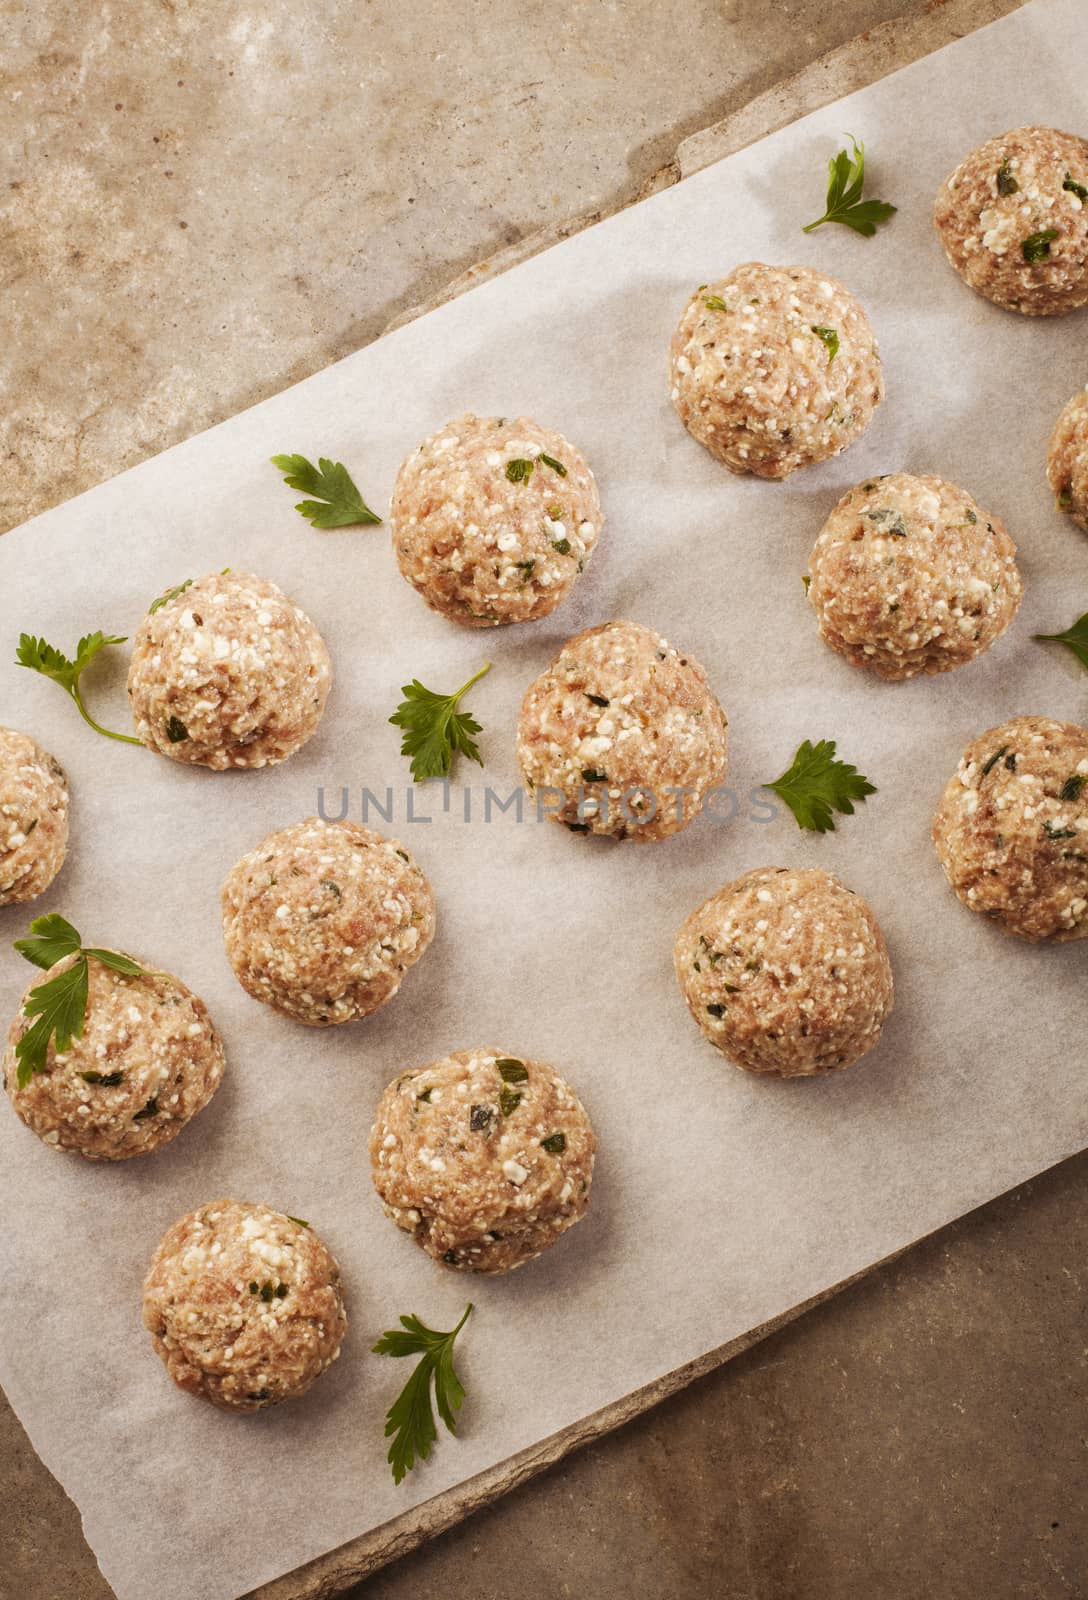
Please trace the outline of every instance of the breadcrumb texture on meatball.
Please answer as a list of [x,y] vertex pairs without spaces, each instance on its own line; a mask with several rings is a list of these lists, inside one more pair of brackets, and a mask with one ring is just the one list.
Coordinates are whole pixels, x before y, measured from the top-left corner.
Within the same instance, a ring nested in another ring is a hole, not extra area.
[[329,823],[312,818],[270,834],[233,867],[222,890],[223,929],[227,953],[238,980],[250,995],[297,1021],[316,1026],[344,1023],[373,1014],[396,994],[405,974],[420,958],[435,935],[435,899],[426,877],[401,843],[353,822]]
[[65,859],[68,836],[69,795],[66,775],[57,761],[26,734],[0,726],[0,906],[28,902],[43,893],[54,881]]
[[525,694],[518,725],[517,754],[524,782],[542,810],[572,830],[646,842],[664,839],[686,827],[703,808],[708,791],[724,780],[727,762],[728,730],[726,715],[710,688],[704,667],[646,626],[628,621],[614,621],[585,631],[569,640]]
[[551,1066],[494,1048],[464,1050],[398,1077],[383,1094],[370,1137],[371,1174],[386,1214],[433,1258],[459,1270],[495,1274],[508,1271],[537,1256],[583,1216],[587,1208],[597,1142],[587,1114],[575,1092]]
[[967,492],[939,477],[897,474],[866,481],[844,495],[819,534],[810,561],[810,594],[822,640],[852,663],[890,680],[942,672],[963,665],[987,650],[1013,620],[1023,593],[1014,544],[1000,519],[982,509]]
[[225,1062],[222,1043],[203,1001],[177,978],[141,963],[142,976],[128,976],[88,956],[88,993],[83,1032],[62,1055],[50,1039],[44,1069],[19,1088],[16,1046],[35,1019],[24,1016],[22,1007],[34,989],[67,971],[78,957],[68,955],[30,983],[10,1028],[3,1062],[4,1084],[17,1114],[49,1147],[97,1161],[118,1161],[151,1153],[171,1141],[211,1099],[222,1078]]
[[152,1260],[143,1288],[143,1321],[171,1378],[183,1390],[231,1411],[253,1412],[303,1394],[338,1355],[347,1327],[339,1265],[311,1226],[265,1206],[220,1199],[184,1216],[167,1231]]
[[312,736],[322,717],[333,676],[327,648],[313,623],[274,583],[244,572],[210,574],[180,587],[147,614],[137,630],[127,682],[135,730],[142,743],[175,761],[218,769],[267,767],[289,758]]
[[821,1074],[851,1066],[876,1044],[894,1001],[893,975],[883,935],[868,903],[824,870],[767,867],[753,870],[715,893],[688,918],[677,935],[674,952],[676,974],[684,998],[703,1035],[739,1067],[753,1073],[786,1078]]
[[679,416],[692,435],[732,471],[776,479],[838,454],[864,433],[885,393],[878,345],[866,313],[848,289],[826,274],[804,266],[779,267],[749,262],[693,293],[681,317],[670,346],[670,395]]
[[1078,136],[1045,127],[1030,126],[1013,129],[978,146],[947,178],[938,193],[935,208],[935,226],[949,262],[971,288],[1003,308],[1031,316],[1062,314],[1088,303],[1088,142]]
[[1006,931],[1027,940],[1062,942],[1088,938],[1088,727],[1027,715],[986,731],[970,743],[942,798],[933,823],[933,838],[939,860],[953,889],[965,906],[990,918]]
[[1047,478],[1056,498],[1058,509],[1069,515],[1080,528],[1088,533],[1088,388],[1074,396],[1062,410],[1049,441],[1047,461]]
[[401,572],[433,610],[462,625],[480,628],[538,619],[552,612],[570,591],[597,544],[603,520],[595,478],[582,454],[563,436],[523,416],[513,420],[467,414],[435,433],[404,461],[395,484],[391,508],[392,539]]

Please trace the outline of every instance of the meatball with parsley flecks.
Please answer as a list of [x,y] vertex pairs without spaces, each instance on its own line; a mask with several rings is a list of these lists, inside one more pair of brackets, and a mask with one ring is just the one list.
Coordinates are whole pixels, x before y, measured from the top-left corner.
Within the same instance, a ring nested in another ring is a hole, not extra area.
[[1013,621],[1023,593],[1015,546],[999,518],[983,510],[965,491],[938,477],[900,473],[868,481],[849,491],[830,513],[811,554],[809,598],[817,614],[820,635],[829,646],[855,665],[890,680],[943,672],[965,664],[986,651]]
[[603,520],[595,478],[582,454],[567,439],[527,418],[478,417],[470,413],[443,427],[406,458],[398,474],[391,503],[392,538],[400,570],[432,610],[463,626],[480,628],[539,619],[551,613],[569,593],[596,546]]
[[1088,388],[1073,397],[1062,410],[1049,441],[1047,461],[1047,473],[1049,484],[1055,495],[1058,509],[1068,515],[1081,529],[1088,532]]
[[517,733],[517,754],[522,777],[539,810],[575,832],[646,842],[662,840],[682,830],[700,813],[710,792],[725,779],[728,742],[727,718],[699,663],[646,626],[628,621],[615,621],[587,630],[566,642],[549,667],[528,688],[522,704]]
[[932,834],[937,854],[949,882],[961,902],[1012,934],[1030,941],[1065,942],[1088,938],[1088,728],[1043,717],[1023,716],[991,729],[971,741],[946,788],[934,818]]
[[868,903],[823,869],[759,868],[726,885],[689,916],[676,937],[674,952],[675,970],[682,994],[702,1034],[731,1061],[748,1072],[784,1078],[816,1075],[849,1067],[875,1045],[894,1004],[893,976],[883,935]]
[[371,1175],[386,1214],[432,1257],[457,1270],[491,1274],[508,1272],[541,1254],[586,1213],[597,1142],[587,1114],[575,1092],[551,1066],[500,1049],[467,1049],[399,1076],[383,1094],[370,1137]]
[[671,399],[683,423],[699,442],[733,472],[781,480],[799,468],[834,457],[864,433],[885,393],[877,341],[863,307],[841,283],[814,268],[747,263],[693,292],[672,338],[669,361]]
[[1068,313],[1088,303],[1088,142],[1076,135],[1041,126],[1024,126],[990,139],[971,152],[943,183],[936,200],[934,225],[950,264],[973,290],[1001,307],[1030,317]]
[[245,991],[284,1015],[313,1026],[330,1026],[369,1016],[395,996],[406,973],[427,950],[435,931],[435,901],[427,878],[399,842],[353,822],[331,823],[313,818],[272,833],[233,867],[222,890],[223,929],[228,958]]
[[[175,976],[143,966],[138,974],[116,970],[93,956],[68,955],[33,979],[10,1029],[2,1067],[5,1086],[18,1117],[51,1148],[97,1161],[119,1161],[150,1153],[173,1140],[213,1097],[226,1066],[222,1042],[202,1000]],[[62,1053],[51,1036],[39,1071],[20,1064],[18,1045],[36,1021],[24,1009],[36,989],[65,975],[81,959],[86,962],[87,996],[82,1031]]]
[[338,1356],[348,1326],[338,1263],[308,1222],[265,1206],[223,1199],[185,1215],[167,1231],[154,1255],[143,1286],[143,1321],[170,1376],[180,1389],[231,1412],[254,1412],[303,1394]]
[[29,902],[49,889],[65,860],[68,836],[69,795],[66,775],[56,760],[27,735],[0,726],[0,906]]
[[251,574],[227,570],[181,584],[156,600],[136,631],[127,687],[136,732],[143,744],[175,761],[219,770],[259,768],[285,761],[314,734],[323,713],[333,677],[327,648],[312,621],[274,584]]

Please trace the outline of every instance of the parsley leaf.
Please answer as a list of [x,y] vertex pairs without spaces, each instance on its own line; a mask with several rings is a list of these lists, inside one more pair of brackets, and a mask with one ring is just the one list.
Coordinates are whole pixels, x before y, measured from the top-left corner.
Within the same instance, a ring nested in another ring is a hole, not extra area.
[[78,956],[73,965],[47,982],[38,984],[27,994],[22,1015],[35,1020],[15,1045],[18,1088],[24,1088],[34,1074],[45,1069],[51,1039],[58,1054],[69,1050],[73,1038],[82,1038],[88,995],[88,958],[92,958],[109,967],[130,976],[142,976],[145,970],[129,958],[111,950],[82,947],[79,932],[63,917],[53,912],[31,922],[31,938],[14,941],[14,948],[31,963],[45,971],[67,956]]
[[137,745],[142,743],[138,738],[106,729],[91,717],[83,701],[79,685],[82,674],[94,659],[104,648],[124,642],[126,636],[106,636],[100,630],[79,639],[74,661],[43,639],[22,632],[17,650],[16,664],[38,672],[58,683],[73,700],[84,720],[99,733],[116,740]]
[[1057,642],[1066,645],[1077,657],[1085,668],[1088,668],[1088,611],[1065,632],[1049,635],[1034,635],[1038,641]]
[[829,181],[824,215],[803,227],[802,231],[808,233],[826,223],[839,223],[866,237],[875,234],[877,226],[892,216],[898,210],[893,204],[877,200],[862,201],[865,169],[865,146],[849,135],[853,149],[853,158],[845,148],[829,160]]
[[490,663],[486,664],[453,695],[442,696],[426,688],[417,680],[402,687],[403,700],[388,721],[406,730],[402,737],[401,754],[410,757],[413,781],[449,776],[455,750],[483,766],[483,761],[473,737],[482,731],[481,725],[468,712],[458,712],[456,708],[461,698],[489,669]]
[[321,457],[316,469],[304,455],[282,454],[271,457],[272,464],[284,474],[284,481],[290,487],[317,498],[298,503],[294,508],[316,528],[327,529],[351,525],[379,525],[382,519],[368,508],[344,465]]
[[469,1302],[456,1328],[446,1333],[428,1329],[415,1314],[400,1317],[401,1328],[385,1331],[373,1348],[373,1353],[397,1357],[418,1354],[422,1357],[405,1386],[387,1413],[385,1435],[394,1439],[387,1454],[395,1483],[399,1484],[416,1462],[427,1458],[437,1437],[431,1393],[433,1379],[435,1403],[441,1419],[451,1433],[456,1434],[456,1417],[465,1397],[465,1391],[453,1367],[453,1344],[474,1308]]
[[786,802],[802,829],[819,832],[835,831],[832,808],[844,814],[854,814],[853,800],[863,801],[877,790],[854,766],[835,759],[836,743],[832,740],[822,740],[814,745],[806,739],[799,747],[790,768],[778,779],[762,786],[773,790]]

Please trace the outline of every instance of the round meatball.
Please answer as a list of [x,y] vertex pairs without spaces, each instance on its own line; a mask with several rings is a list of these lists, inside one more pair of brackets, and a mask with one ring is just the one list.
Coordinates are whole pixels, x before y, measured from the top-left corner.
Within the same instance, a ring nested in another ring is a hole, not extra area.
[[400,843],[352,822],[329,823],[313,818],[270,834],[232,869],[221,892],[226,951],[239,982],[250,995],[293,1019],[316,1027],[344,1023],[373,1014],[396,994],[406,972],[421,958],[435,934],[435,902],[428,880]]
[[392,538],[401,572],[434,611],[467,627],[487,627],[538,619],[551,613],[570,591],[596,545],[603,521],[596,483],[585,458],[564,437],[522,416],[513,420],[467,414],[430,437],[404,461],[397,478],[391,505]]
[[815,1075],[849,1067],[875,1045],[894,1003],[893,977],[884,939],[869,905],[825,870],[765,867],[749,872],[713,895],[686,920],[675,940],[674,961],[682,994],[703,1035],[737,1065],[749,1072],[779,1077]]
[[781,480],[797,469],[835,456],[864,433],[885,391],[877,342],[865,311],[847,288],[827,275],[809,267],[776,267],[750,262],[737,267],[729,276],[695,290],[682,315],[670,347],[670,394],[679,416],[693,436],[732,471]]
[[49,1147],[93,1160],[118,1161],[150,1153],[173,1140],[191,1119],[207,1105],[220,1083],[225,1063],[222,1043],[202,1000],[175,976],[146,967],[138,977],[115,970],[92,955],[87,957],[88,996],[82,1034],[61,1054],[50,1039],[43,1068],[20,1085],[17,1045],[36,1019],[25,1014],[24,1005],[37,988],[66,972],[79,957],[70,954],[34,979],[10,1028],[3,1063],[5,1088],[18,1115]]
[[711,690],[703,667],[649,628],[626,620],[591,628],[569,640],[525,694],[518,725],[517,754],[523,779],[538,808],[571,830],[645,842],[661,840],[684,829],[702,809],[709,791],[724,780],[727,762],[728,719]]
[[933,840],[944,872],[959,899],[969,908],[990,918],[1006,931],[1030,941],[1064,942],[1088,937],[1088,727],[1027,715],[986,731],[968,746],[957,770],[944,792],[933,823]]
[[30,901],[43,893],[53,883],[65,859],[68,835],[69,794],[66,775],[57,761],[28,736],[0,726],[0,906]]
[[574,1091],[550,1065],[509,1055],[501,1049],[467,1049],[398,1077],[383,1094],[370,1138],[371,1173],[386,1214],[432,1257],[458,1270],[494,1274],[509,1271],[538,1256],[586,1213],[597,1142],[587,1114]]
[[940,241],[952,266],[972,289],[1001,307],[1027,315],[1050,315],[1070,312],[1088,301],[1088,142],[1074,135],[1043,127],[1022,127],[986,141],[969,155],[944,182],[936,199],[935,222]]
[[338,1263],[308,1223],[263,1206],[221,1199],[184,1216],[167,1231],[153,1257],[143,1288],[143,1321],[171,1378],[182,1389],[227,1410],[253,1412],[302,1394],[339,1355],[347,1324]]
[[247,573],[227,571],[184,584],[157,600],[137,631],[127,682],[135,729],[144,744],[173,760],[217,769],[266,767],[287,759],[311,737],[321,719],[333,677],[327,647],[309,618],[272,583]]
[[1014,544],[1000,520],[977,505],[968,493],[939,477],[896,474],[865,482],[847,493],[835,507],[819,535],[810,560],[810,594],[822,640],[856,666],[895,680],[950,670],[980,656],[1011,623],[1023,593]]
[[1061,412],[1050,439],[1047,460],[1048,481],[1056,497],[1058,509],[1068,514],[1079,527],[1088,533],[1088,388],[1074,396]]

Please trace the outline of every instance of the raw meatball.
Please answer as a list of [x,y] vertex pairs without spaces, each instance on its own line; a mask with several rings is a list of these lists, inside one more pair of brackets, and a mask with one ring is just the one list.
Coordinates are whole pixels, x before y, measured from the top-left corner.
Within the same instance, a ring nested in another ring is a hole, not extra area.
[[541,1254],[586,1213],[597,1142],[587,1114],[573,1089],[547,1064],[511,1056],[499,1049],[468,1049],[398,1077],[383,1094],[370,1138],[371,1174],[387,1215],[432,1257],[460,1270],[494,1274],[508,1271]]
[[975,149],[943,183],[936,200],[935,225],[949,262],[972,289],[1002,307],[1029,315],[1049,315],[1070,312],[1088,301],[1088,143],[1076,136],[1044,127],[1022,127],[990,140]]
[[943,870],[964,905],[994,920],[1008,932],[1028,940],[1064,942],[1088,937],[1088,728],[1040,717],[1020,717],[981,735],[969,745],[942,798],[933,823],[933,839]]
[[680,417],[693,436],[733,472],[775,479],[838,454],[864,432],[885,392],[877,343],[865,311],[845,287],[827,275],[807,267],[776,267],[748,262],[717,282],[702,286],[690,297],[670,346],[670,394]]
[[400,844],[352,822],[329,823],[313,818],[270,834],[231,870],[221,894],[226,951],[240,983],[249,994],[299,1022],[320,1026],[343,1023],[373,1014],[397,993],[405,974],[427,950],[435,932],[435,905],[430,883]]
[[48,889],[61,869],[67,849],[69,796],[66,775],[55,759],[24,734],[0,726],[0,906],[30,901]]
[[625,620],[594,627],[570,639],[525,694],[518,725],[517,754],[525,784],[541,810],[574,831],[647,842],[663,839],[685,828],[703,807],[708,791],[724,780],[727,760],[727,719],[698,661],[681,653],[650,628]]
[[1047,478],[1057,498],[1058,508],[1069,515],[1080,528],[1088,532],[1088,388],[1073,397],[1060,414],[1050,439],[1047,461]]
[[938,477],[897,474],[866,482],[848,492],[834,509],[818,537],[810,561],[810,595],[823,641],[854,664],[890,680],[942,672],[960,666],[987,650],[1014,618],[1023,593],[1014,544],[1000,520],[979,507],[967,492]]
[[783,1077],[812,1075],[849,1067],[875,1045],[894,1002],[893,978],[883,935],[867,902],[822,869],[767,868],[753,870],[718,891],[687,919],[676,938],[674,960],[682,994],[704,1036],[736,1064],[752,1073]]
[[146,966],[141,977],[123,975],[90,956],[88,960],[88,996],[83,1033],[62,1056],[50,1041],[44,1069],[19,1088],[16,1045],[35,1020],[22,1014],[30,992],[69,969],[78,957],[68,956],[37,976],[27,990],[10,1030],[3,1065],[5,1085],[17,1114],[48,1146],[93,1160],[118,1161],[150,1153],[173,1140],[214,1095],[224,1071],[224,1048],[202,1000],[177,978]]
[[143,1321],[172,1379],[180,1388],[227,1410],[253,1412],[302,1394],[338,1356],[347,1328],[339,1265],[309,1224],[264,1206],[221,1199],[181,1218],[166,1233],[153,1257],[143,1288]]
[[402,573],[435,612],[468,627],[487,627],[542,618],[554,610],[570,591],[594,549],[603,521],[595,479],[582,454],[562,436],[524,417],[512,420],[467,414],[428,438],[402,465],[394,489],[391,510],[393,544]]
[[260,768],[286,760],[310,738],[321,719],[332,680],[331,664],[325,644],[310,619],[272,583],[244,572],[227,571],[184,584],[156,602],[137,630],[127,685],[136,732],[144,744],[175,761],[214,768]]

